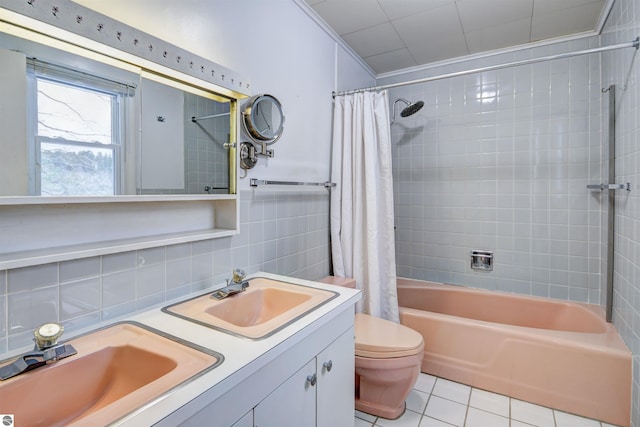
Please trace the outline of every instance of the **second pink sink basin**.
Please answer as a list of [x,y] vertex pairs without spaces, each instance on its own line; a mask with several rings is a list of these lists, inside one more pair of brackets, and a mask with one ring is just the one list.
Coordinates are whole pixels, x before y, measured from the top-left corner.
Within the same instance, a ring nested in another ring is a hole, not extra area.
[[161,310],[167,313],[199,324],[233,334],[253,339],[261,339],[269,336],[314,310],[337,296],[335,292],[265,278],[256,277],[249,280],[249,287],[243,292],[233,295],[221,300],[211,299],[210,293],[182,302],[165,307]]

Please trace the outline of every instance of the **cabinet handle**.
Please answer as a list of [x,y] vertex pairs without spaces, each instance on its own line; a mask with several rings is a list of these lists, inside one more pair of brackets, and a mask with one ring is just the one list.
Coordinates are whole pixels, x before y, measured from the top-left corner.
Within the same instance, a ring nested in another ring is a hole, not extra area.
[[331,371],[332,367],[332,360],[330,360],[328,361],[323,363],[323,367],[329,372]]
[[312,375],[307,376],[306,380],[310,383],[311,386],[315,386],[317,381],[317,377],[315,373]]

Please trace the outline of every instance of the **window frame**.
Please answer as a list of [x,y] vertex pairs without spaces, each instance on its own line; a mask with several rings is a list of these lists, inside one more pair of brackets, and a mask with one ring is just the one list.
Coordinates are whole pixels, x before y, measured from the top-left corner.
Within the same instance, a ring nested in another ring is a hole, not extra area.
[[[125,145],[128,114],[128,98],[132,98],[135,94],[133,86],[111,80],[79,70],[75,70],[28,58],[27,63],[28,114],[29,164],[29,194],[40,196],[42,187],[41,164],[41,149],[42,143],[50,143],[68,146],[108,149],[113,153],[113,187],[110,195],[118,195],[125,194],[124,181],[125,168],[124,164],[126,149]],[[107,95],[112,97],[111,108],[111,143],[107,144],[95,142],[78,141],[64,138],[54,138],[38,135],[38,83],[40,79],[62,85]],[[66,196],[62,194],[54,196]]]

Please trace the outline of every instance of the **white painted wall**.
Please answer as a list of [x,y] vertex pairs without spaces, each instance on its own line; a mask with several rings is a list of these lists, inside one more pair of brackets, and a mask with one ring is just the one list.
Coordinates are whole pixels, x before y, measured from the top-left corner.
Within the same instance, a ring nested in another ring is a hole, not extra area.
[[26,75],[26,63],[24,54],[3,49],[0,49],[0,100],[0,128],[3,132],[0,136],[0,151],[3,158],[12,160],[4,163],[4,165],[0,170],[0,196],[28,195],[28,155],[27,146],[22,142],[27,140],[26,105],[27,84]]
[[[183,0],[179,2],[168,0],[111,0],[107,2],[99,0],[75,0],[77,2],[232,69],[248,77],[252,83],[251,94],[268,93],[278,98],[282,103],[286,117],[284,133],[280,140],[272,146],[276,155],[269,159],[261,157],[256,167],[249,172],[247,178],[239,182],[239,190],[248,189],[248,178],[299,180],[304,181],[326,181],[329,175],[332,110],[332,90],[374,85],[374,77],[349,55],[292,0],[273,0],[267,1]],[[247,140],[243,132],[240,139]]]

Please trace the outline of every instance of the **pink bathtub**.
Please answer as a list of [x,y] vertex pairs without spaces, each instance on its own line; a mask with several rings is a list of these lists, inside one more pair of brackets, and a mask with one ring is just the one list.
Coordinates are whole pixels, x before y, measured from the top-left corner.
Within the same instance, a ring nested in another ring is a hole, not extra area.
[[501,293],[399,278],[398,291],[401,323],[423,334],[425,345],[422,372],[564,411],[622,426],[630,426],[631,377],[632,355],[613,327],[604,320],[604,314],[600,306]]

